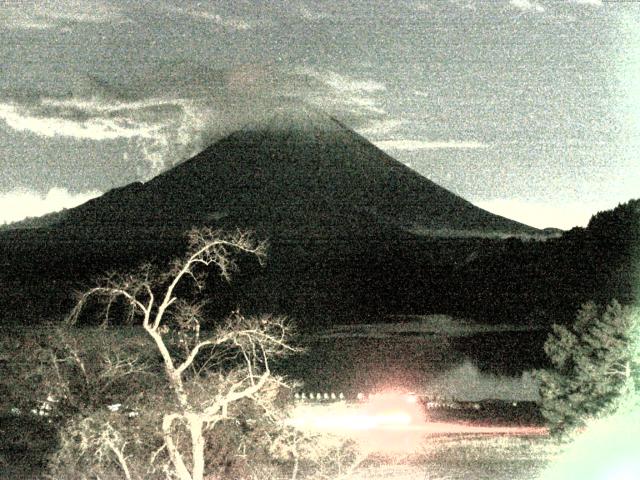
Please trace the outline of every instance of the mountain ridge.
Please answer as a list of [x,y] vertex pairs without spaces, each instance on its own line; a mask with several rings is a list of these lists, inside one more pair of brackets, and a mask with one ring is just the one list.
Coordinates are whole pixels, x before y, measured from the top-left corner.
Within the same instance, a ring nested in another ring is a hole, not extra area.
[[296,113],[289,118],[287,112],[278,112],[269,121],[250,124],[219,140],[201,152],[144,183],[135,183],[114,189],[69,211],[54,227],[73,228],[85,224],[99,229],[100,224],[113,225],[117,222],[152,227],[172,225],[183,227],[218,222],[222,228],[247,228],[269,236],[295,235],[296,230],[314,229],[317,235],[340,235],[341,229],[355,235],[358,229],[370,225],[370,232],[362,231],[364,235],[375,235],[378,229],[392,227],[398,231],[439,230],[510,234],[537,234],[537,229],[485,211],[429,180],[393,158],[337,120],[325,114]]
[[[405,313],[458,305],[451,299],[458,278],[475,265],[463,260],[473,258],[474,252],[492,249],[505,237],[538,234],[536,229],[485,211],[411,170],[330,116],[297,112],[292,118],[280,111],[270,123],[256,122],[226,136],[196,155],[144,183],[136,182],[110,191],[79,206],[52,217],[40,228],[0,231],[0,264],[7,266],[3,274],[11,283],[25,285],[6,302],[6,308],[21,308],[23,291],[32,293],[47,313],[70,308],[69,292],[91,283],[91,279],[107,271],[127,271],[143,262],[161,265],[185,252],[185,231],[202,226],[229,231],[240,229],[270,243],[267,266],[263,268],[244,258],[232,285],[212,279],[219,313],[241,306],[252,311],[278,313],[328,322],[336,315],[355,319],[362,313],[377,316],[384,312]],[[57,286],[55,290],[42,289],[42,282]]]

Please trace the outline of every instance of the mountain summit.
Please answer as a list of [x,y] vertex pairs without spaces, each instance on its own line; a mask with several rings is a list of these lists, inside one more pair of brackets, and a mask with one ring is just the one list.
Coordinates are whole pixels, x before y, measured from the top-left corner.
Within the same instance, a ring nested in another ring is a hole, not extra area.
[[[0,236],[0,260],[6,267],[3,274],[22,291],[41,292],[45,298],[38,300],[46,312],[68,308],[67,292],[106,270],[127,270],[144,261],[162,264],[184,251],[184,231],[205,225],[224,230],[250,230],[270,244],[267,267],[244,263],[231,285],[216,284],[216,303],[223,309],[241,307],[268,312],[290,314],[307,322],[327,322],[338,315],[356,320],[364,310],[375,316],[385,311],[407,311],[413,301],[416,312],[441,307],[457,287],[446,279],[466,273],[469,262],[504,235],[535,233],[535,229],[484,211],[411,170],[332,117],[307,109],[278,111],[268,119],[250,124],[211,145],[206,150],[148,181],[120,187],[74,208],[4,232]],[[23,301],[12,297],[4,308],[19,308]],[[41,289],[43,282],[57,288]]]
[[391,157],[332,117],[310,109],[279,110],[268,119],[250,124],[218,141],[199,154],[143,184],[137,183],[111,191],[68,212],[60,226],[73,229],[89,228],[93,233],[125,225],[132,229],[140,227],[147,229],[185,228],[210,223],[223,228],[248,228],[271,238],[325,237],[358,235],[371,236],[381,230],[491,234],[495,233],[508,234],[533,233],[535,229],[487,212],[432,182]]

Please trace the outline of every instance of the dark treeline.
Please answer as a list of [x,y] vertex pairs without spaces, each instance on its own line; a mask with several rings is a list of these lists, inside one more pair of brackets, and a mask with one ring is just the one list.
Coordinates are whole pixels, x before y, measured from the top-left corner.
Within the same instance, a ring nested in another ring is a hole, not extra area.
[[511,238],[503,240],[456,241],[451,248],[457,251],[458,262],[434,266],[415,260],[413,264],[422,266],[421,271],[409,273],[407,277],[421,278],[424,283],[417,286],[399,297],[402,304],[411,306],[416,313],[432,308],[437,311],[495,323],[516,321],[537,324],[566,323],[571,321],[580,305],[590,300],[604,305],[614,298],[625,304],[631,303],[636,298],[640,284],[640,200],[632,200],[612,210],[595,214],[586,228],[575,228],[556,238],[540,241]]
[[[252,259],[239,258],[239,269],[231,283],[212,278],[209,290],[212,300],[212,316],[221,316],[238,307],[251,311],[282,313],[295,317],[305,329],[336,322],[356,322],[378,320],[389,314],[414,314],[445,313],[488,322],[524,322],[538,325],[570,322],[581,304],[589,300],[605,304],[614,297],[622,303],[631,303],[637,292],[640,237],[640,200],[633,200],[614,209],[596,214],[586,228],[575,228],[558,237],[542,241],[517,238],[453,238],[398,235],[389,230],[373,237],[353,235],[323,241],[282,238],[271,238],[267,266],[261,267]],[[57,318],[69,311],[74,302],[73,291],[90,286],[94,277],[106,271],[125,271],[144,261],[162,264],[184,251],[183,237],[174,230],[116,231],[108,237],[94,237],[89,234],[44,228],[40,229],[4,231],[0,237],[0,300],[4,323],[13,321],[31,323]]]

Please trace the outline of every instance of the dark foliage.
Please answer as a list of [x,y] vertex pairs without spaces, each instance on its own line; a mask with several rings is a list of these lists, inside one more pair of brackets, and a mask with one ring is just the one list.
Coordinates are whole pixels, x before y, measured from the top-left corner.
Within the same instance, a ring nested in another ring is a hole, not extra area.
[[618,302],[614,301],[604,309],[591,302],[583,305],[571,327],[555,325],[552,333],[545,344],[545,350],[552,363],[552,368],[537,373],[541,383],[542,412],[553,434],[562,434],[584,425],[588,419],[613,413],[617,408],[621,399],[630,389],[635,391],[640,367],[635,349],[638,339],[640,317],[637,308],[622,307]]

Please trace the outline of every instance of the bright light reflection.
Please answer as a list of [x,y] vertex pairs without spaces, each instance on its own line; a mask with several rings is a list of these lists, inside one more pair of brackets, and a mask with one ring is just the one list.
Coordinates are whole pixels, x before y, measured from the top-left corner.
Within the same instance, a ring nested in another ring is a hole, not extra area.
[[391,455],[419,452],[424,448],[425,439],[446,435],[505,435],[528,436],[547,435],[548,431],[545,427],[527,426],[497,426],[479,425],[451,422],[432,422],[427,419],[421,405],[414,396],[391,394],[371,395],[368,401],[350,404],[345,402],[325,403],[304,403],[298,404],[288,424],[302,431],[313,432],[352,439],[357,442],[363,451],[375,452]]
[[405,427],[411,425],[424,424],[424,413],[414,397],[402,394],[391,393],[372,396],[367,402],[355,404],[347,404],[343,402],[321,405],[307,404],[299,405],[294,414],[288,423],[295,427],[329,431],[358,431],[384,428]]

